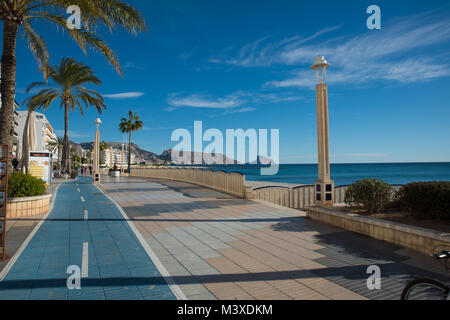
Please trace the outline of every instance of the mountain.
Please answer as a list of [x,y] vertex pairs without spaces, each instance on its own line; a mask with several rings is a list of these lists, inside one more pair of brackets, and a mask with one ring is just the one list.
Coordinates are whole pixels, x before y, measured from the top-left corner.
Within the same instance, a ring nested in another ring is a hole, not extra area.
[[[162,154],[158,155],[152,152],[142,149],[136,144],[132,143],[131,148],[131,152],[138,158],[148,162],[157,163],[167,162],[169,163],[174,162],[172,159],[172,149],[164,150]],[[238,162],[231,159],[222,154],[217,154],[217,156],[222,158],[222,163],[215,163],[213,160],[216,155],[209,153],[203,153],[203,164],[239,164]],[[76,143],[71,141],[71,146],[76,150],[89,150],[93,148],[93,142],[88,142]],[[122,142],[106,142],[110,148],[121,150],[122,146]],[[196,155],[200,154],[197,152],[191,152],[191,164],[193,164]]]
[[[195,158],[196,156],[200,156],[202,159],[202,164],[238,164],[238,162],[229,158],[222,154],[203,153],[203,155],[199,152],[191,152],[191,163],[184,163],[181,158],[179,163],[177,163],[176,159],[172,159],[172,149],[164,151],[159,157],[164,160],[169,162],[173,162],[177,164],[194,164]],[[183,157],[184,152],[179,150],[179,158]],[[216,161],[216,158],[219,158],[219,161]],[[200,163],[195,163],[198,164]]]

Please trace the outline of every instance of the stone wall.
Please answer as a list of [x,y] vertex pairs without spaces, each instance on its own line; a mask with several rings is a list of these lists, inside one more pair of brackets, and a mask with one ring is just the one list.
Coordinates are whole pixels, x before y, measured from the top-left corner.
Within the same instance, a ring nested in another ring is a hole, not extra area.
[[13,218],[24,217],[43,214],[48,213],[50,209],[51,194],[47,195],[44,195],[32,197],[14,198],[8,199],[7,214],[7,218]]
[[434,253],[436,247],[441,246],[445,246],[450,250],[450,234],[433,230],[422,228],[384,220],[372,218],[326,208],[312,207],[306,208],[307,217],[319,221],[323,222],[352,231],[379,239],[428,254]]

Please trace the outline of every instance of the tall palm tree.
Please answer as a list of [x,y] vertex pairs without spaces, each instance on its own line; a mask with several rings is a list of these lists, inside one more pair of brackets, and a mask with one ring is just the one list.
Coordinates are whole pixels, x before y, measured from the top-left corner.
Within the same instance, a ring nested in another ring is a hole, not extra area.
[[56,139],[54,139],[49,142],[48,141],[48,146],[49,150],[53,152],[57,152],[57,157],[58,161],[61,161],[61,150],[63,146],[64,137],[56,137]]
[[128,119],[126,118],[122,118],[119,126],[119,130],[123,133],[129,133],[129,138],[128,159],[128,173],[130,172],[131,160],[131,142],[132,132],[140,130],[143,126],[143,122],[141,121],[139,116],[135,112],[134,115],[131,109],[129,112]]
[[95,76],[93,70],[89,67],[71,58],[63,58],[59,66],[49,67],[48,73],[49,77],[55,84],[37,82],[32,84],[27,88],[27,92],[36,87],[42,86],[46,87],[37,94],[27,99],[25,102],[29,108],[36,109],[42,107],[45,111],[56,100],[61,100],[60,109],[64,109],[65,119],[65,129],[63,145],[62,164],[62,169],[66,172],[70,170],[70,146],[68,134],[68,125],[69,111],[79,109],[82,116],[84,113],[83,104],[87,110],[90,105],[94,106],[101,115],[102,109],[106,109],[103,98],[99,93],[91,89],[87,89],[82,85],[89,84],[100,85],[101,81]]
[[[109,63],[122,75],[122,71],[116,54],[97,33],[100,26],[106,26],[111,32],[119,26],[135,34],[146,29],[145,22],[140,12],[128,3],[118,0],[5,0],[1,0],[0,7],[0,18],[3,22],[3,50],[1,60],[1,98],[0,119],[0,144],[8,144],[12,150],[14,131],[14,106],[16,70],[16,44],[20,29],[45,78],[47,78],[48,72],[49,53],[45,42],[32,26],[36,24],[51,24],[60,29],[65,30],[68,34],[80,47],[86,54],[86,49],[90,48],[101,52]],[[71,4],[79,7],[81,20],[83,24],[82,28],[78,29],[71,28],[67,22],[68,15],[63,15]]]

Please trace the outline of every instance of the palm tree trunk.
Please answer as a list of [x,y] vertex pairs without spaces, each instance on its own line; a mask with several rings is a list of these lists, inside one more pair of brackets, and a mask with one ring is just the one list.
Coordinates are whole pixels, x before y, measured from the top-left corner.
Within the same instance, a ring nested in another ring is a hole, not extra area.
[[[4,20],[3,23],[3,51],[1,59],[1,97],[0,120],[0,144],[7,144],[9,147],[9,157],[12,161],[12,151],[14,135],[14,102],[15,94],[16,62],[15,52],[16,46],[16,42],[19,25],[15,22]],[[12,164],[11,160],[8,165],[9,167],[8,173],[12,173]]]
[[70,144],[68,136],[68,123],[69,111],[69,107],[67,102],[64,103],[65,113],[65,129],[63,145],[62,164],[63,172],[71,174],[70,173]]
[[132,132],[130,129],[129,136],[129,145],[128,160],[128,173],[130,173],[131,161],[131,138]]

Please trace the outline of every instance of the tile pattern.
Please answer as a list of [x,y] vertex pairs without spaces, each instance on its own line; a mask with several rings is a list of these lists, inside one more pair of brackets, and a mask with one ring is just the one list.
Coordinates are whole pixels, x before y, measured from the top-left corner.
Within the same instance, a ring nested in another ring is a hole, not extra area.
[[[221,193],[187,183],[140,178],[107,178],[102,181],[102,187],[124,210],[177,283],[189,299],[398,299],[406,282],[414,278],[427,276],[449,282],[448,275],[431,267],[433,263],[430,258],[418,253],[377,240],[322,223],[306,219],[303,212],[285,208],[272,206],[259,202],[237,199]],[[381,290],[367,290],[367,267],[374,264],[379,265],[382,273]]]
[[[93,185],[89,177],[80,177],[77,182],[71,182],[61,185],[57,195],[54,208],[27,246],[0,285],[0,299],[97,299],[111,299],[115,300],[134,299],[175,299],[174,295],[124,219],[115,205]],[[83,243],[88,242],[88,277],[81,279],[81,290],[67,290],[67,267],[71,265],[81,266]],[[84,210],[88,210],[88,219],[84,220]],[[80,201],[82,195],[86,202]]]

